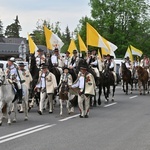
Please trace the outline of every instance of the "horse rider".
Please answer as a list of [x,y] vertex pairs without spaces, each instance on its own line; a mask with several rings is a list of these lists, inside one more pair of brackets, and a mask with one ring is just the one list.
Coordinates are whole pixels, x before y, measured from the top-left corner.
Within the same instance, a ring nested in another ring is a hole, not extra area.
[[83,64],[82,65],[80,68],[80,76],[78,76],[78,78],[74,84],[73,82],[73,85],[69,88],[77,88],[77,87],[79,88],[78,97],[78,104],[80,111],[80,118],[84,118],[82,117],[88,118],[89,116],[90,99],[91,94],[92,95],[95,95],[95,90],[96,86],[95,84],[95,80],[92,74],[88,72],[87,71],[87,65]]
[[[66,82],[68,86],[71,86],[73,82],[73,80],[71,74],[69,72],[69,68],[67,67],[63,67],[63,74],[61,75],[59,85],[58,85],[60,93],[59,91],[60,94],[63,82]],[[67,90],[68,94],[67,95],[68,99],[62,99],[63,100],[69,100],[70,96],[70,94]],[[61,95],[60,98],[61,99]],[[73,111],[72,110],[72,112],[73,112]]]
[[68,51],[64,54],[66,54],[64,60],[64,67],[69,67],[69,65],[71,61],[70,52]]
[[37,56],[35,57],[36,61],[36,64],[39,69],[41,65],[42,64],[46,63],[46,58],[43,52],[45,51],[41,49],[38,49],[37,52]]
[[26,70],[25,67],[26,65],[22,62],[18,64],[19,68],[19,70],[18,71],[21,78],[23,82],[24,82],[28,89],[30,89],[30,85],[32,81],[33,80],[29,70]]
[[92,66],[91,67],[95,72],[97,76],[97,79],[96,80],[98,81],[100,77],[100,73],[98,67],[98,61],[96,51],[94,48],[91,53],[91,54],[88,64]]
[[114,70],[115,66],[115,63],[111,55],[110,57],[110,54],[107,54],[106,56],[106,60],[104,61],[104,65],[105,67],[108,66],[110,71],[112,72],[114,77],[115,83],[116,86],[117,84],[117,78],[116,74]]
[[61,75],[63,73],[62,68],[63,64],[61,63],[63,62],[61,57],[60,57],[58,48],[55,48],[54,51],[54,53],[51,57],[51,61],[54,67],[56,67],[59,71]]
[[9,80],[14,86],[16,91],[17,91],[17,96],[19,100],[18,103],[21,104],[22,102],[22,92],[21,79],[19,74],[17,65],[15,63],[15,59],[16,58],[12,57],[7,61],[8,66],[6,70],[6,76]]
[[150,65],[150,59],[145,55],[144,54],[142,61],[141,59],[140,66],[142,67],[148,71],[149,76],[150,78],[150,73],[149,69]]
[[[17,65],[19,66],[18,70],[22,83],[24,83],[27,87],[28,91],[30,88],[30,86],[32,81],[32,77],[30,73],[30,71],[25,69],[25,64],[22,62],[21,62]],[[21,103],[20,106],[20,111],[18,112],[22,113],[23,111],[23,107]]]
[[69,69],[76,69],[77,64],[79,60],[78,53],[78,51],[77,50],[73,50],[73,57],[72,55],[71,60],[69,65]]
[[87,52],[86,58],[85,58],[87,63],[88,65],[91,57],[91,51],[89,49]]
[[43,64],[41,67],[42,70],[39,73],[39,77],[38,82],[35,88],[33,89],[35,90],[39,89],[40,91],[40,100],[39,109],[38,113],[41,115],[43,114],[43,110],[44,102],[46,98],[46,96],[48,97],[49,105],[49,113],[53,113],[53,99],[52,99],[55,89],[57,89],[57,84],[55,76],[50,71],[49,73],[48,66],[49,65]]

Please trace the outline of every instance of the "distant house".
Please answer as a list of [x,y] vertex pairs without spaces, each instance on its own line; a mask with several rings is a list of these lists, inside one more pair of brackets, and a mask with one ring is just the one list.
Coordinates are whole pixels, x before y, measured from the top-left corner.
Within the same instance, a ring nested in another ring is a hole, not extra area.
[[[6,60],[11,57],[19,58],[19,45],[20,47],[22,40],[26,46],[26,54],[28,58],[29,54],[29,47],[27,43],[27,39],[25,38],[0,38],[0,60]],[[43,49],[46,54],[47,50],[46,46],[42,45],[37,45],[37,47]]]

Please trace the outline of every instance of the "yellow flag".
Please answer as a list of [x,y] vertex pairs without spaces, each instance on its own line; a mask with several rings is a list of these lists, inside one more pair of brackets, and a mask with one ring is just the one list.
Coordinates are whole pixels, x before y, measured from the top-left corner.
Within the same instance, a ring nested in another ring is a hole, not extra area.
[[133,57],[132,53],[130,49],[130,48],[129,46],[125,54],[124,58],[129,57],[131,62],[132,64],[133,62]]
[[109,41],[107,40],[98,33],[88,22],[87,24],[87,45],[91,45],[92,46],[104,48],[106,51],[107,49],[107,53],[111,53],[108,51],[115,51],[118,47]]
[[61,48],[64,44],[60,38],[45,26],[44,25],[44,30],[46,41],[47,49],[52,50],[56,48],[61,49]]
[[30,54],[35,54],[33,53],[37,54],[36,53],[38,49],[38,48],[30,36],[28,34],[28,40],[29,46]]
[[82,51],[86,52],[87,50],[87,48],[84,43],[82,39],[78,33],[79,46],[80,51]]
[[75,43],[73,39],[72,38],[68,49],[68,50],[72,56],[73,53],[73,50],[77,50]]
[[137,56],[141,57],[143,53],[142,51],[136,48],[131,45],[130,44],[130,48],[133,55],[137,55]]

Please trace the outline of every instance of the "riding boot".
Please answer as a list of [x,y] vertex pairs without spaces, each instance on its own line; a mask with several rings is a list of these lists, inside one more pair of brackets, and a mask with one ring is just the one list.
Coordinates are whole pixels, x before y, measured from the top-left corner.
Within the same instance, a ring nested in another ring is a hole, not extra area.
[[22,104],[22,89],[18,89],[17,94],[18,92],[18,97],[19,101],[18,99],[18,104]]

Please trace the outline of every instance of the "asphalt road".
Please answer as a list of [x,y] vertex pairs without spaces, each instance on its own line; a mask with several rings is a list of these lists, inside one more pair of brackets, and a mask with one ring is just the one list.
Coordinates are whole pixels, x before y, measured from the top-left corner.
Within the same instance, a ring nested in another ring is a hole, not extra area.
[[90,110],[90,118],[79,118],[78,114],[79,112],[77,107],[74,114],[68,115],[66,110],[64,108],[64,114],[61,118],[59,115],[59,109],[58,105],[56,106],[53,114],[49,114],[47,109],[41,117],[37,112],[37,107],[34,107],[29,114],[29,121],[24,121],[23,114],[17,114],[18,119],[16,123],[11,124],[13,125],[8,126],[5,119],[0,129],[0,150],[150,150],[150,95],[139,95],[137,90],[132,93],[134,94],[125,95],[119,86],[117,89],[115,95],[115,102],[107,104],[104,104],[104,97],[102,97],[102,105],[95,107]]

